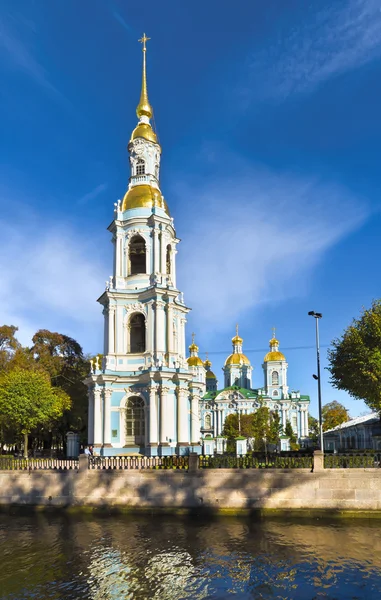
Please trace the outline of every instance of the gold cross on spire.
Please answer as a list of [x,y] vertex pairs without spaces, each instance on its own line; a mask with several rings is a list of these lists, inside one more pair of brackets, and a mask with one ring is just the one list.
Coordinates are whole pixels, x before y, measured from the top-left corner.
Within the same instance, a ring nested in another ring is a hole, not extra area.
[[236,334],[238,337],[238,322],[236,325]]
[[195,333],[192,333],[192,344],[196,343],[195,342]]
[[143,33],[143,36],[138,41],[143,44],[143,48],[142,49],[144,53],[146,50],[146,42],[150,40],[152,38],[147,37],[145,33]]
[[206,357],[206,361],[208,361],[208,352],[205,353]]
[[273,339],[275,339],[276,333],[276,328],[274,327],[272,327],[273,337]]

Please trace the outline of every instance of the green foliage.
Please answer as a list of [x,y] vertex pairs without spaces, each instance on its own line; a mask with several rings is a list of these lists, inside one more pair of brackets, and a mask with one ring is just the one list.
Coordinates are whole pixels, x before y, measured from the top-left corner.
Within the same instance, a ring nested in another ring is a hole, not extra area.
[[290,448],[293,452],[295,449],[295,451],[299,449],[299,444],[297,443],[297,439],[296,434],[295,434],[290,421],[286,421],[285,431],[285,435],[289,438],[290,444]]
[[340,338],[333,340],[332,347],[328,353],[331,377],[330,381],[336,388],[344,390],[357,399],[363,399],[370,408],[377,411],[381,411],[381,300],[375,300],[370,309],[364,309],[359,318],[355,319]]
[[[256,410],[256,412],[248,415],[244,414],[240,416],[240,429],[239,426],[239,419],[236,413],[227,416],[224,425],[223,434],[228,440],[228,447],[233,447],[233,441],[240,435],[246,438],[254,438],[254,451],[262,451],[265,447],[265,438],[267,444],[277,444],[281,431],[280,418],[278,412],[271,412],[266,406],[262,406]],[[233,450],[235,452],[235,442]]]
[[28,435],[34,429],[48,426],[61,416],[70,406],[70,400],[63,390],[52,388],[48,375],[42,372],[16,368],[8,372],[6,370],[0,377],[0,418],[3,424],[14,428],[16,432],[24,435],[24,453],[27,457],[27,445]]
[[322,411],[323,431],[326,431],[335,427],[349,420],[347,409],[340,403],[336,401],[331,401],[333,402],[328,403],[322,407]]
[[311,415],[308,416],[309,435],[310,439],[316,444],[318,443],[320,431],[319,433],[319,424],[318,420]]
[[33,346],[31,350],[37,364],[45,370],[50,375],[53,385],[65,391],[71,397],[71,409],[66,411],[55,427],[55,431],[62,439],[65,444],[65,434],[70,430],[82,432],[84,438],[86,437],[87,417],[87,388],[83,382],[90,370],[89,360],[83,354],[81,346],[73,339],[65,335],[40,329],[33,338]]

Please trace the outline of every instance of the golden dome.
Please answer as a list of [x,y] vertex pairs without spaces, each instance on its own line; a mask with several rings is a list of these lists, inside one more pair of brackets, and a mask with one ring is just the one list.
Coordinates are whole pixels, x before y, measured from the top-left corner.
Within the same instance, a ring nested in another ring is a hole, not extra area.
[[243,343],[243,339],[238,335],[236,335],[236,336],[232,338],[232,343],[235,344],[241,344]]
[[193,342],[189,347],[189,351],[191,352],[194,351],[192,352],[197,352],[199,351],[199,347]]
[[211,379],[216,379],[216,378],[215,374],[211,371],[210,370],[206,372],[206,378],[208,379],[213,378]]
[[193,367],[200,366],[204,366],[203,362],[201,358],[197,356],[192,356],[186,359],[189,366]]
[[211,361],[208,359],[207,358],[204,362],[204,366],[207,368],[210,368],[212,365]]
[[276,338],[272,338],[269,343],[270,345],[270,347],[277,346],[279,346],[279,342]]
[[150,208],[154,206],[157,206],[165,210],[168,216],[170,215],[168,207],[159,190],[149,185],[137,185],[128,190],[123,198],[122,207],[122,211],[138,208],[142,208],[145,207]]
[[130,142],[138,138],[143,138],[149,141],[154,143],[158,143],[157,141],[157,137],[152,128],[150,124],[145,123],[141,122],[137,126],[133,131],[131,135]]
[[225,362],[225,366],[230,365],[236,365],[243,364],[250,365],[250,361],[249,360],[244,354],[240,353],[233,353],[227,358]]
[[284,354],[278,351],[269,351],[264,358],[264,362],[275,361],[286,361]]

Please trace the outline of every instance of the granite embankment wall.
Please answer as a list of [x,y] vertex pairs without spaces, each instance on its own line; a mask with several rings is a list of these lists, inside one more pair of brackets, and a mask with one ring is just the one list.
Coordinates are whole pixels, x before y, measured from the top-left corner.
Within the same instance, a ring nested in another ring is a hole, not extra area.
[[206,509],[219,510],[223,509],[250,510],[255,509],[357,511],[381,511],[381,469],[322,469],[312,473],[307,469],[210,469],[182,471],[166,470],[92,470],[85,468],[70,471],[16,471],[0,472],[0,505],[21,505],[69,507],[111,507],[125,509]]

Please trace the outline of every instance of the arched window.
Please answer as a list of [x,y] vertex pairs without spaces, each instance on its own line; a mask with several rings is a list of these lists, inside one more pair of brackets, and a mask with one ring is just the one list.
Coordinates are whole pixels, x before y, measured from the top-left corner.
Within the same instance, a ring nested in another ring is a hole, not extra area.
[[126,412],[125,416],[126,426],[126,444],[145,444],[145,417],[144,402],[142,398],[138,397],[130,397],[126,404]]
[[129,338],[128,353],[141,353],[145,352],[145,334],[146,330],[145,325],[145,318],[143,314],[139,313],[136,313],[131,316],[128,327],[129,327]]
[[136,165],[136,175],[144,175],[145,173],[145,163],[143,159],[139,158]]
[[171,247],[172,246],[168,245],[166,251],[166,272],[167,274],[171,274]]
[[137,274],[141,274],[146,273],[146,247],[144,239],[139,235],[135,235],[131,240],[129,246],[129,259],[130,267],[129,271],[130,275]]
[[279,373],[277,371],[273,371],[272,374],[272,385],[279,385]]
[[211,421],[211,416],[210,414],[206,414],[205,417],[205,429],[211,429],[212,426]]
[[279,395],[277,390],[274,390],[273,393],[273,397],[278,397],[278,395]]

